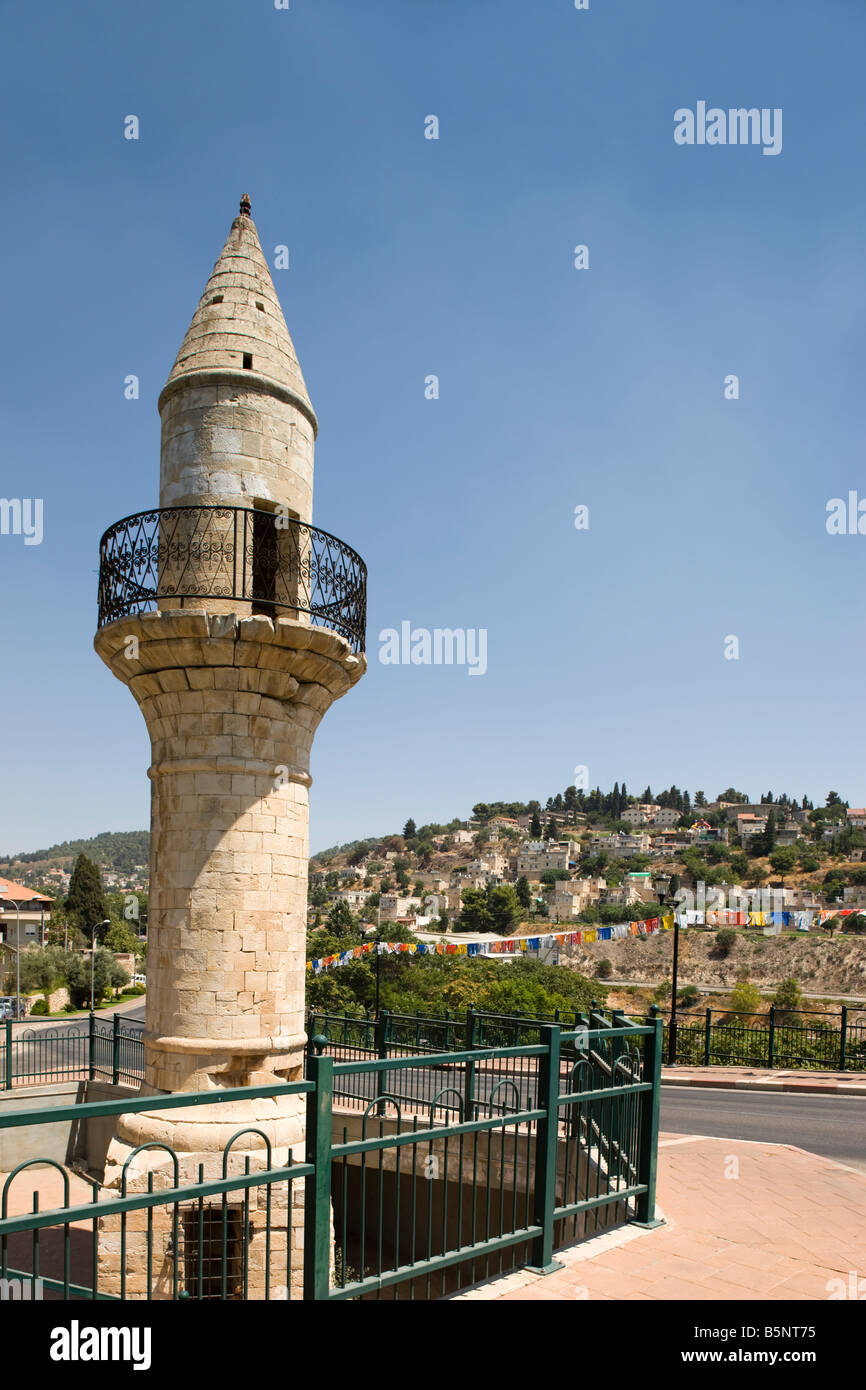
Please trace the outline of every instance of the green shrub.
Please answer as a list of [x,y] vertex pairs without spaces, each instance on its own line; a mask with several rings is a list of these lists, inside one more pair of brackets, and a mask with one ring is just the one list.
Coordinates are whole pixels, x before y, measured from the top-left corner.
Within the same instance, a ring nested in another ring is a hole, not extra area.
[[694,984],[686,986],[678,992],[678,1002],[687,1006],[696,1003],[700,996],[700,991]]
[[731,928],[724,928],[717,932],[714,938],[715,944],[721,954],[726,957],[730,954],[736,943],[737,937],[736,931]]
[[736,985],[731,995],[731,1007],[734,1012],[752,1014],[759,1011],[761,1003],[761,994],[757,987],[747,979],[741,979]]
[[30,1016],[43,1016],[49,1014],[49,1006],[47,1002],[43,997],[35,1001],[30,1011]]
[[778,1011],[787,1012],[796,1012],[802,1004],[803,997],[799,982],[793,977],[789,977],[780,983],[773,997],[773,1003]]
[[613,971],[613,967],[611,961],[607,958],[603,958],[598,962],[595,973],[596,978],[604,980],[611,978]]

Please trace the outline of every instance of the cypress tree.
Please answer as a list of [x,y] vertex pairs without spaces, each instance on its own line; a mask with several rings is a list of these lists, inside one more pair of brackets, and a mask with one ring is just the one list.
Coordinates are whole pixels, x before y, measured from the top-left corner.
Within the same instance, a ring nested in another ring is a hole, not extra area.
[[71,875],[69,893],[64,904],[72,922],[84,933],[88,940],[92,940],[94,930],[109,914],[101,873],[97,865],[83,853],[78,856]]

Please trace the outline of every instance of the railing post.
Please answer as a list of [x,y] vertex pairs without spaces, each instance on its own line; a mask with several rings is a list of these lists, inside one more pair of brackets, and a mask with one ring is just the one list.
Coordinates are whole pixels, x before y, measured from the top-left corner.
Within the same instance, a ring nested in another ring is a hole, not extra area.
[[537,1122],[535,1147],[534,1196],[534,1223],[542,1227],[542,1233],[533,1241],[532,1266],[533,1272],[547,1274],[563,1267],[553,1259],[554,1227],[554,1213],[556,1202],[556,1162],[557,1158],[560,1070],[560,1028],[556,1025],[541,1025],[540,1039],[546,1050],[540,1057],[537,1108],[544,1111],[544,1117]]
[[840,1033],[839,1070],[845,1072],[847,1063],[847,1042],[848,1012],[847,1005],[843,1005],[841,1010]]
[[5,1090],[11,1090],[13,1085],[13,1043],[12,1022],[11,1017],[5,1020]]
[[88,1053],[89,1079],[93,1081],[95,1074],[95,1039],[96,1035],[95,1024],[95,1015],[93,1010],[91,1009],[89,1016],[88,1045]]
[[708,1068],[711,1064],[710,1060],[711,1054],[712,1014],[712,1009],[707,1007],[706,1011],[704,1045],[704,1066]]
[[[375,1041],[377,1056],[380,1060],[387,1058],[389,1036],[390,1014],[387,1009],[382,1009],[376,1020],[376,1037]],[[387,1090],[386,1073],[383,1069],[376,1072],[376,1092],[377,1098],[383,1096]],[[377,1106],[376,1114],[382,1117],[385,1113],[385,1103],[381,1099]]]
[[651,1089],[641,1093],[641,1106],[639,1126],[639,1147],[637,1181],[647,1189],[637,1198],[635,1222],[650,1227],[662,1224],[655,1216],[662,1055],[664,1046],[663,1021],[658,1014],[657,1006],[653,1005],[645,1022],[654,1030],[645,1036],[644,1067],[644,1082],[651,1082]]
[[[625,1048],[625,1040],[621,1038],[612,1038],[611,1043],[611,1084],[616,1086],[617,1063]],[[626,1018],[623,1010],[614,1010],[611,1016],[611,1024],[614,1029],[626,1027]]]
[[119,1085],[120,1041],[120,1034],[119,1030],[120,1020],[119,1015],[114,1013],[112,1023],[112,1085]]
[[[475,1060],[470,1060],[465,1063],[463,1121],[470,1122],[474,1117]],[[469,1051],[475,1049],[475,1030],[476,1018],[474,1009],[470,1006],[467,1010],[466,1019],[465,1044],[464,1050]]]
[[775,1051],[775,1030],[776,1024],[775,1005],[771,1004],[769,1012],[769,1030],[768,1053],[768,1068],[774,1069]]
[[305,1179],[304,1210],[304,1299],[311,1301],[327,1300],[329,1296],[330,1266],[332,1112],[333,1104],[333,1060],[332,1056],[315,1053],[310,1057],[310,1078],[315,1088],[307,1094],[306,1118],[305,1161],[314,1166],[314,1173]]

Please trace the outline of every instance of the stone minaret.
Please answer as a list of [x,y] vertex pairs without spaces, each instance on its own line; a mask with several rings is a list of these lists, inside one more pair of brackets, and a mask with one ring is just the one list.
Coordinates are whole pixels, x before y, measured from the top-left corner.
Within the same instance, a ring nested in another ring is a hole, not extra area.
[[[303,1062],[309,763],[312,739],[324,713],[365,671],[364,659],[329,622],[323,588],[335,565],[329,561],[320,580],[311,522],[314,442],[318,425],[245,196],[159,399],[162,426],[160,511],[151,549],[159,602],[103,624],[95,640],[97,653],[137,699],[150,733],[152,802],[145,1092],[195,1090],[300,1078]],[[121,1117],[106,1172],[108,1184],[133,1146],[159,1139],[197,1163],[210,1154],[216,1162],[228,1137],[247,1124],[265,1132],[284,1158],[303,1138],[303,1109],[296,1097]],[[256,1150],[262,1140],[249,1134],[236,1147]]]

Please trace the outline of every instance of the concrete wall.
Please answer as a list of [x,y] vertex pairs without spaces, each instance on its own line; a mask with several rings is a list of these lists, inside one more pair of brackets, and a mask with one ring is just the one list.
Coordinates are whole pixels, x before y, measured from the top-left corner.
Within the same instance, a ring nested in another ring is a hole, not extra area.
[[12,1128],[2,1127],[3,1117],[11,1112],[60,1109],[73,1104],[110,1100],[136,1094],[132,1089],[98,1081],[68,1081],[0,1094],[0,1172],[8,1173],[21,1163],[36,1157],[50,1159],[65,1165],[81,1161],[90,1172],[101,1174],[107,1150],[116,1126],[116,1116],[89,1119],[86,1123],[66,1119]]

